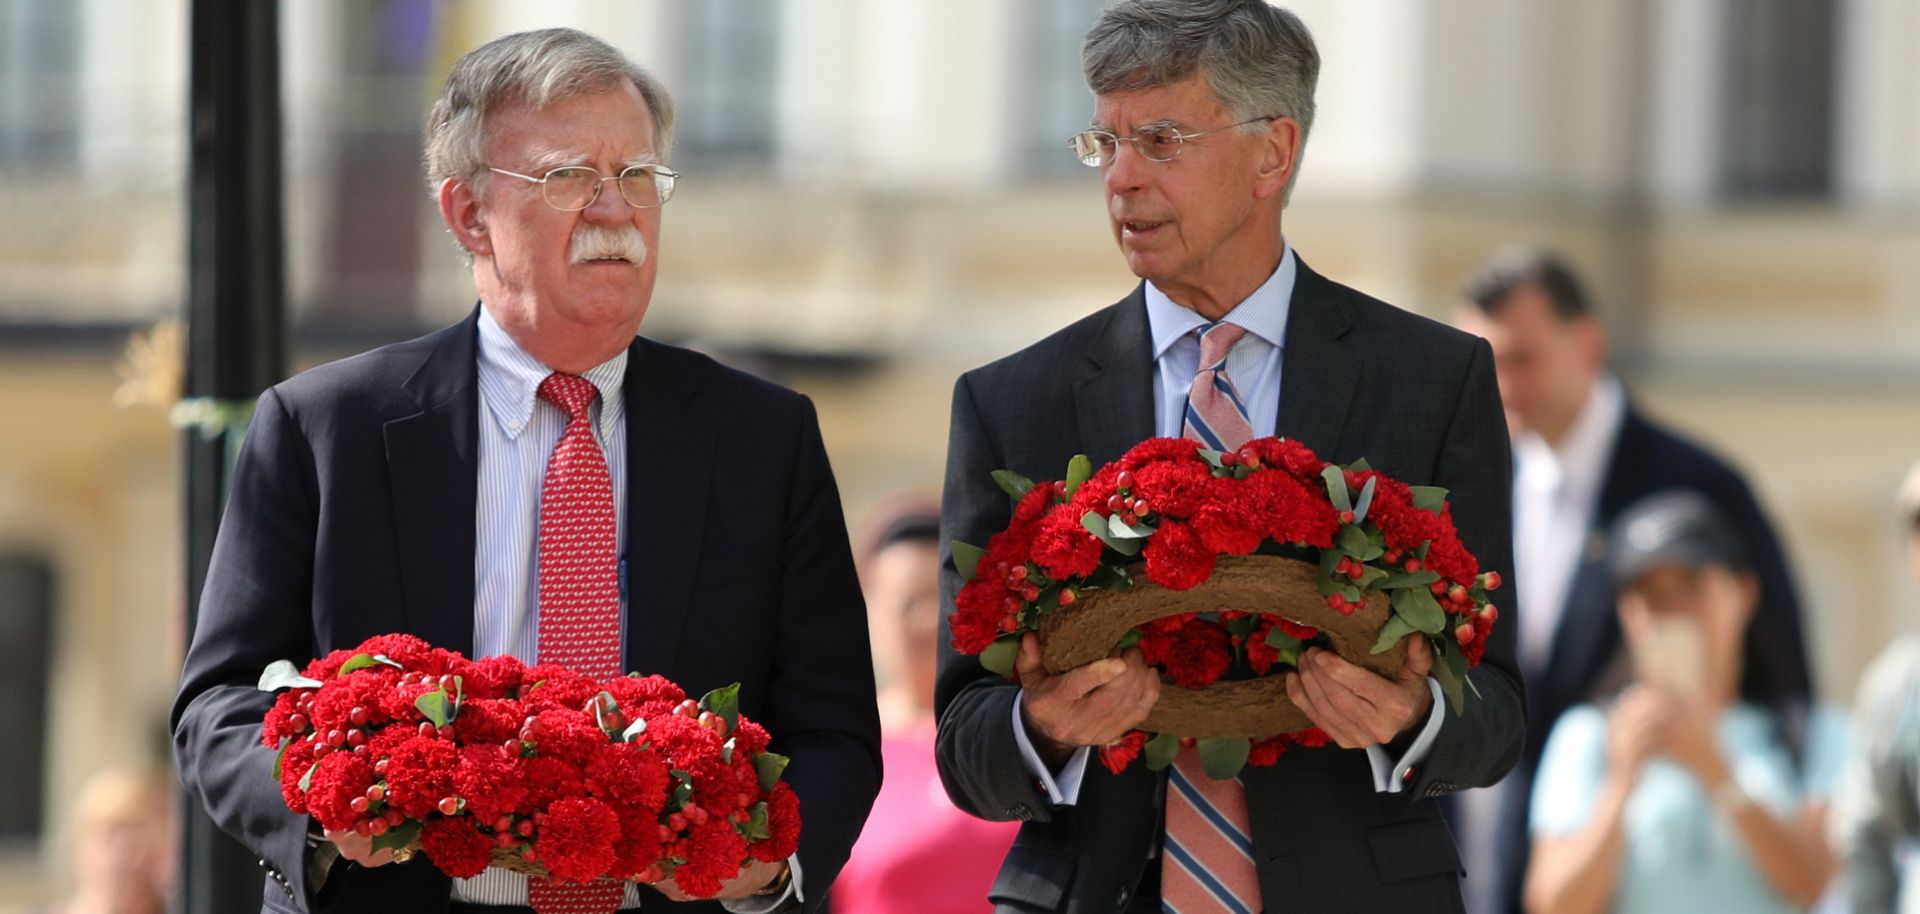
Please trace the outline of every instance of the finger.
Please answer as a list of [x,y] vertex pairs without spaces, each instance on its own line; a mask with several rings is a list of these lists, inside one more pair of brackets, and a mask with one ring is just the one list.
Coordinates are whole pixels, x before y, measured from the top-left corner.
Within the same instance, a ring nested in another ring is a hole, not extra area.
[[1402,680],[1423,681],[1430,673],[1433,667],[1433,654],[1431,645],[1427,638],[1417,634],[1408,641],[1406,658],[1400,674]]
[[1016,657],[1015,670],[1023,688],[1032,689],[1038,687],[1049,678],[1042,661],[1036,633],[1028,632],[1023,636],[1020,650]]
[[1326,701],[1322,684],[1309,667],[1303,667],[1302,671],[1290,677],[1290,685],[1297,685],[1302,698],[1295,701],[1318,726],[1344,748],[1360,748],[1368,744],[1350,721]]
[[[1395,685],[1377,675],[1348,663],[1330,652],[1321,651],[1309,664],[1308,681],[1320,685],[1320,701],[1348,720],[1352,734],[1369,745],[1390,741],[1411,712],[1405,698]],[[1361,688],[1350,687],[1349,680]],[[1346,675],[1357,672],[1358,678]]]
[[1397,684],[1377,674],[1349,662],[1332,651],[1317,648],[1309,651],[1306,658],[1307,665],[1326,682],[1350,692],[1370,704],[1378,705],[1389,702],[1401,691]]

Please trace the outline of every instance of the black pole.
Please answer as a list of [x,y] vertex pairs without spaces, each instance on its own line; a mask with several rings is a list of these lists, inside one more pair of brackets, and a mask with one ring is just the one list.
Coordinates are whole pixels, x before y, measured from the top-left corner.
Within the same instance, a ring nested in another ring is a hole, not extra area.
[[[243,431],[248,407],[262,390],[282,377],[284,368],[284,272],[278,7],[274,0],[194,0],[191,7],[189,269],[187,396],[205,407],[198,415],[235,420],[184,431],[188,632],[197,624],[198,603],[224,502],[231,450]],[[214,825],[197,799],[184,802],[180,910],[187,914],[238,914],[260,910],[264,874],[249,851]]]

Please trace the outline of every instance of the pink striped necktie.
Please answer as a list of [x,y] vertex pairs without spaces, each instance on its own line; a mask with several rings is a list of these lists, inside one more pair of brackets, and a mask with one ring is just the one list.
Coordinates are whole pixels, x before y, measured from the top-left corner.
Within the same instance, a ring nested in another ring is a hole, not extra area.
[[[1165,807],[1165,839],[1162,847],[1161,904],[1165,914],[1258,914],[1262,909],[1257,871],[1252,853],[1251,828],[1244,787],[1238,779],[1214,780],[1206,775],[1196,749],[1182,748],[1169,770]],[[1224,366],[1228,352],[1246,333],[1245,328],[1219,321],[1200,329],[1201,356],[1186,407],[1185,436],[1216,450],[1235,451],[1253,437],[1246,408]]]
[[[586,378],[555,372],[541,382],[537,394],[563,411],[570,421],[550,458],[543,485],[539,523],[537,657],[541,663],[558,663],[584,675],[603,678],[619,675],[621,664],[620,618],[616,519],[611,477],[606,458],[594,435],[590,409],[598,390]],[[607,914],[618,909],[625,896],[624,884],[610,879],[574,884],[535,877],[529,879],[529,904],[537,914]]]
[[1244,403],[1225,369],[1225,362],[1231,349],[1247,332],[1245,328],[1224,321],[1210,324],[1198,330],[1201,352],[1197,372],[1190,387],[1184,422],[1184,437],[1199,441],[1214,450],[1235,451],[1253,438],[1253,434]]

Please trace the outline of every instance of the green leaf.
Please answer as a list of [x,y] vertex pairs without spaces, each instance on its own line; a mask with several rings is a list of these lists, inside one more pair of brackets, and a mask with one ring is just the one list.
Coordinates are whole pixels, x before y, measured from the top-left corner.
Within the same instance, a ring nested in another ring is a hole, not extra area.
[[1359,587],[1351,582],[1342,586],[1340,590],[1342,597],[1349,603],[1357,603],[1362,601],[1362,593]]
[[318,762],[314,762],[303,775],[299,781],[297,786],[303,794],[310,791],[312,779],[314,774],[317,770]]
[[376,852],[383,850],[399,850],[412,844],[418,837],[421,826],[415,821],[406,821],[401,824],[393,827],[383,834],[372,838],[372,850]]
[[754,757],[754,763],[759,784],[763,791],[770,791],[779,780],[790,760],[787,756],[765,751]]
[[1389,577],[1390,573],[1377,567],[1369,566],[1364,569],[1361,577],[1354,581],[1355,585],[1363,589],[1372,589],[1379,586],[1381,582]]
[[1196,451],[1198,455],[1215,469],[1220,469],[1224,466],[1221,460],[1224,453],[1223,451],[1202,448]]
[[1379,636],[1370,653],[1377,654],[1385,653],[1399,643],[1405,635],[1412,633],[1417,630],[1400,615],[1393,615],[1383,627]]
[[1122,539],[1111,536],[1108,530],[1108,519],[1095,511],[1089,510],[1082,518],[1082,527],[1100,540],[1109,548],[1125,556],[1135,556],[1145,544],[1143,539]]
[[1464,655],[1448,641],[1444,640],[1435,652],[1439,655],[1431,671],[1440,684],[1454,714],[1461,714],[1464,710],[1464,699],[1463,684],[1466,679],[1467,665]]
[[258,680],[257,688],[262,691],[272,692],[284,688],[319,688],[323,683],[303,675],[299,667],[287,660],[277,660],[267,666]]
[[1319,590],[1323,597],[1338,593],[1346,581],[1345,575],[1338,575],[1337,569],[1344,555],[1339,549],[1322,549],[1320,556],[1320,568],[1317,580]]
[[765,802],[754,804],[750,812],[750,819],[739,831],[748,842],[764,841],[771,837],[768,808]]
[[1348,465],[1348,469],[1357,472],[1365,472],[1373,469],[1365,458],[1361,458]]
[[1204,769],[1208,776],[1216,780],[1225,780],[1235,777],[1244,766],[1251,750],[1251,741],[1245,738],[1202,738],[1197,741],[1197,747]]
[[679,781],[670,793],[665,811],[672,812],[684,808],[691,798],[694,790],[691,780],[691,776],[686,772],[676,769],[672,773]]
[[415,702],[416,708],[431,722],[437,727],[445,727],[452,718],[452,707],[450,697],[444,688],[420,695]]
[[1424,569],[1418,572],[1409,573],[1405,572],[1397,572],[1385,574],[1385,579],[1380,585],[1380,589],[1398,589],[1412,587],[1420,587],[1424,588],[1439,580],[1439,573]]
[[1090,479],[1093,474],[1093,468],[1089,458],[1085,454],[1073,456],[1067,468],[1065,495],[1069,498],[1073,496],[1081,484]]
[[956,540],[951,543],[951,552],[954,566],[964,581],[970,581],[975,578],[979,561],[986,554],[983,548]]
[[709,691],[698,701],[701,710],[710,711],[726,720],[728,733],[732,733],[738,724],[740,683],[736,682],[727,686]]
[[1364,521],[1375,496],[1376,490],[1377,476],[1368,479],[1354,508],[1355,519],[1354,523],[1358,524]]
[[1414,506],[1437,514],[1441,511],[1449,494],[1448,490],[1440,487],[1426,486],[1409,486]]
[[736,746],[736,740],[730,736],[723,744],[721,756],[724,764],[731,764],[731,760]]
[[1034,485],[1033,481],[1017,473],[1005,469],[993,471],[992,477],[1002,490],[1006,492],[1013,500],[1017,502],[1024,498]]
[[600,691],[591,702],[596,725],[611,736],[615,733],[607,724],[606,714],[620,711],[616,698],[610,692]]
[[989,646],[979,655],[980,663],[989,670],[1003,677],[1012,676],[1015,668],[1015,659],[1020,651],[1021,639],[1009,637],[1000,639]]
[[638,718],[627,726],[621,735],[621,740],[625,742],[633,742],[646,731],[647,723],[645,718]]
[[1395,612],[1417,630],[1430,634],[1439,635],[1446,626],[1446,615],[1431,593],[1424,588],[1416,587],[1392,591],[1392,606]]
[[1179,736],[1169,733],[1159,733],[1152,736],[1144,746],[1144,755],[1149,769],[1160,772],[1173,762],[1180,748]]
[[1123,651],[1138,646],[1142,639],[1141,632],[1137,629],[1130,629],[1124,633],[1116,646],[1116,650]]
[[355,671],[379,665],[379,661],[372,655],[367,653],[360,653],[343,663],[338,672],[337,676],[344,677]]
[[1357,526],[1343,526],[1336,537],[1335,544],[1340,550],[1358,559],[1366,554],[1372,546],[1365,530]]
[[1138,540],[1148,538],[1155,532],[1156,528],[1150,525],[1142,524],[1126,524],[1119,515],[1115,514],[1107,517],[1107,525],[1109,534],[1113,539],[1130,540]]
[[284,759],[294,742],[293,738],[282,739],[282,744],[276,755],[272,771],[272,777],[277,783],[282,777]]
[[1088,586],[1094,588],[1118,591],[1128,590],[1132,585],[1132,579],[1123,566],[1102,564],[1088,579]]
[[1336,511],[1343,512],[1353,510],[1348,488],[1345,481],[1343,472],[1340,467],[1330,465],[1323,470],[1322,476],[1329,494],[1330,499]]

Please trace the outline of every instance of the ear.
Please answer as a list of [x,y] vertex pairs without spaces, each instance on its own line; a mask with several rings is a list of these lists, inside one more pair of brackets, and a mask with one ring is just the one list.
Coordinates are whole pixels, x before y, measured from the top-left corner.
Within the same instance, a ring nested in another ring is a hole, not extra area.
[[476,256],[490,256],[492,251],[491,241],[478,197],[471,183],[459,177],[451,177],[444,180],[439,188],[438,201],[443,220],[460,244]]
[[1298,122],[1289,117],[1281,117],[1268,122],[1263,152],[1258,169],[1254,196],[1262,198],[1282,194],[1296,170],[1300,156],[1301,134]]

